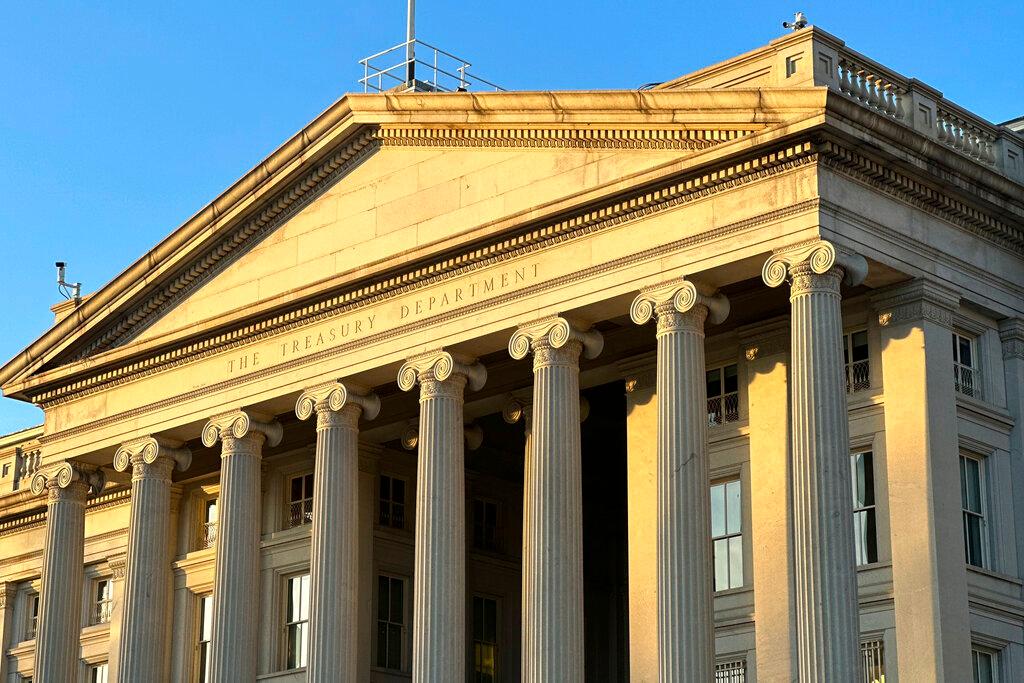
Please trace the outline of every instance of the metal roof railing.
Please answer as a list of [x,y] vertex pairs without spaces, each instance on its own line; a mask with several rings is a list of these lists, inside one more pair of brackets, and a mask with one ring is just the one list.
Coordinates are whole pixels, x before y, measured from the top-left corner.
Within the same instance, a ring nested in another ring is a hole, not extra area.
[[[463,59],[418,39],[413,39],[359,60],[364,72],[359,81],[363,87],[363,92],[408,91],[435,92],[447,92],[466,91],[475,86],[484,86],[495,91],[504,91],[501,87],[470,72],[471,64]],[[425,59],[416,55],[416,46],[426,48],[429,56]]]

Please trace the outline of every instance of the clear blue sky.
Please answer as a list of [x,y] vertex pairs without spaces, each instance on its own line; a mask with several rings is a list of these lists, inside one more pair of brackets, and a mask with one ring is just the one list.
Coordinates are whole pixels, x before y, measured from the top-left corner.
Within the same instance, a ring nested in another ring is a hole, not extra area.
[[[57,302],[53,262],[67,260],[70,279],[83,281],[85,293],[101,287],[342,94],[357,88],[358,59],[404,40],[405,0],[341,0],[314,2],[52,2],[6,3],[0,29],[0,284],[0,362],[6,361],[40,335],[53,320],[48,307]],[[1020,71],[1024,3],[978,1],[970,3],[870,2],[844,3],[589,1],[455,2],[419,0],[417,36],[472,61],[480,74],[510,89],[576,89],[629,88],[674,77],[764,44],[783,32],[779,23],[801,8],[815,24],[844,39],[853,48],[908,76],[923,80],[967,108],[997,123],[1024,113],[1024,83]],[[10,399],[0,399],[0,435],[42,421],[40,410]]]

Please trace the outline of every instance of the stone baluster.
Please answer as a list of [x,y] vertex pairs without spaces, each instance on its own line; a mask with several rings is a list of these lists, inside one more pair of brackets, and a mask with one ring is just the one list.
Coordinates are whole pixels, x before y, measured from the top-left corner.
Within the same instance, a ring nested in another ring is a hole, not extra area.
[[581,440],[580,436],[579,357],[582,351],[588,359],[599,355],[604,340],[598,331],[581,329],[558,316],[521,326],[510,339],[509,350],[514,359],[523,359],[532,349],[534,376],[531,439],[532,444],[525,471],[522,606],[522,680],[528,683],[543,682],[578,683],[584,680]]
[[39,613],[34,664],[34,679],[44,683],[78,680],[82,598],[81,592],[84,580],[84,531],[86,499],[89,493],[98,494],[104,483],[102,472],[86,465],[63,462],[50,476],[38,471],[32,478],[31,489],[35,496],[47,492],[46,538],[43,553]]
[[465,440],[463,407],[465,386],[478,391],[486,381],[486,370],[481,364],[443,351],[436,351],[409,359],[399,370],[398,385],[407,392],[420,383],[416,510],[413,630],[413,681],[417,683],[446,683],[465,680],[465,563],[464,462]]
[[721,293],[701,292],[692,282],[675,280],[641,292],[630,307],[633,321],[640,325],[657,316],[657,328],[657,572],[659,680],[664,682],[711,681],[714,675],[713,573],[710,531],[709,471],[707,451],[707,410],[704,335],[705,319],[718,325],[729,313],[729,302]]
[[300,395],[295,408],[298,419],[304,420],[316,413],[317,432],[314,481],[310,571],[311,575],[311,602],[307,675],[309,682],[353,681],[357,679],[358,649],[358,611],[359,525],[358,423],[360,416],[372,421],[380,411],[380,401],[376,394],[352,391],[349,386],[338,381],[307,389]]
[[213,629],[211,647],[210,678],[214,683],[256,680],[259,649],[259,566],[261,503],[261,462],[263,444],[274,446],[280,442],[283,430],[279,423],[270,419],[261,419],[244,410],[213,417],[203,428],[202,441],[207,448],[221,442],[221,486],[218,506],[219,520],[215,554],[215,572],[213,590]]
[[850,491],[850,454],[842,334],[840,282],[853,286],[862,282],[868,267],[863,257],[839,251],[830,242],[816,241],[776,252],[764,263],[763,280],[772,288],[790,280],[791,326],[791,444],[797,649],[800,682],[859,681],[859,616]]
[[165,637],[170,616],[171,566],[171,473],[174,468],[184,471],[191,464],[191,451],[178,445],[152,436],[123,444],[114,455],[114,468],[121,473],[132,468],[132,490],[123,607],[124,612],[119,641],[117,680],[123,682],[165,679],[168,674],[169,660]]

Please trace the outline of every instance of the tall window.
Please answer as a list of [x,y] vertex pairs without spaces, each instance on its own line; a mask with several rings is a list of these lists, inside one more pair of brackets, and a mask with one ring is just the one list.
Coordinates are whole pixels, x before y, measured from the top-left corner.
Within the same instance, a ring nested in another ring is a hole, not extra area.
[[986,529],[983,469],[982,461],[973,457],[960,455],[960,472],[964,539],[966,560],[968,564],[980,567],[986,567],[986,546],[985,539]]
[[719,663],[715,665],[715,683],[745,683],[746,659],[742,659],[732,661]]
[[206,548],[214,547],[216,543],[218,518],[218,498],[210,498],[204,502],[204,519],[200,535],[200,548]]
[[207,595],[200,598],[199,615],[199,634],[197,668],[197,677],[198,683],[207,683],[210,679],[210,650],[212,638],[212,612],[213,606],[212,595]]
[[106,663],[91,666],[89,672],[89,679],[90,683],[108,683],[108,664]]
[[287,596],[285,629],[286,637],[286,669],[292,669],[305,667],[307,663],[309,629],[310,599],[310,574],[306,574],[289,578],[287,582]]
[[741,587],[743,583],[743,566],[741,512],[741,490],[739,478],[712,485],[710,490],[711,504],[711,519],[715,575],[714,580],[714,589],[718,591]]
[[381,474],[380,479],[379,514],[379,526],[404,529],[405,511],[405,494],[406,482],[402,479]]
[[288,524],[289,528],[311,523],[312,519],[313,497],[313,473],[291,477],[289,488]]
[[497,550],[497,503],[480,499],[473,499],[473,547],[484,550]]
[[954,332],[952,336],[954,363],[954,378],[956,391],[967,396],[981,398],[981,379],[978,365],[974,339]]
[[873,473],[873,453],[869,451],[851,455],[851,479],[853,499],[856,561],[857,566],[877,562],[876,506]]
[[998,657],[996,653],[972,648],[972,659],[973,679],[974,683],[995,683],[999,680],[998,675]]
[[885,683],[884,666],[884,642],[880,639],[861,642],[860,646],[860,650],[862,665],[862,679],[863,683]]
[[30,640],[35,638],[37,633],[40,601],[39,593],[35,591],[31,591],[26,596],[26,605],[25,640]]
[[113,602],[112,598],[113,584],[111,579],[99,579],[93,582],[92,605],[92,619],[91,623],[96,624],[108,623],[111,619]]
[[497,679],[497,654],[498,650],[497,637],[497,601],[489,598],[474,596],[473,601],[473,617],[474,683],[495,683]]
[[738,371],[736,363],[706,371],[708,426],[720,425],[724,423],[737,421],[739,417],[738,384]]
[[377,642],[376,663],[378,667],[395,670],[401,670],[403,657],[404,611],[404,579],[381,575],[378,578],[378,593]]
[[870,388],[870,374],[868,344],[867,332],[862,330],[843,335],[846,382],[846,390],[848,394]]

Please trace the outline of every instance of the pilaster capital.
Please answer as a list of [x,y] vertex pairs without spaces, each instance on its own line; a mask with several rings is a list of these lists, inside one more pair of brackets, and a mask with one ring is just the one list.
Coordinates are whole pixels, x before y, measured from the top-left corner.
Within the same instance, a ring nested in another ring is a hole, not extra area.
[[630,315],[635,324],[644,324],[657,315],[659,331],[681,329],[691,326],[696,326],[703,330],[704,315],[688,320],[676,314],[686,314],[692,312],[699,312],[700,308],[706,309],[706,317],[713,324],[719,324],[726,319],[730,311],[729,300],[722,294],[712,289],[700,286],[689,280],[675,279],[642,290],[631,304]]
[[230,439],[241,439],[251,434],[259,434],[263,436],[269,446],[275,446],[279,444],[283,436],[283,427],[279,422],[244,410],[240,410],[215,416],[204,426],[202,434],[202,442],[204,446],[211,447],[221,440]]
[[340,412],[347,406],[355,406],[366,420],[372,420],[379,414],[381,403],[379,398],[376,394],[339,381],[333,381],[306,389],[299,397],[296,403],[295,411],[298,418],[302,420],[308,419],[314,412],[320,413],[327,412]]
[[878,315],[878,322],[881,327],[885,327],[923,320],[927,320],[952,330],[953,324],[953,315],[959,307],[959,296],[955,291],[928,280],[917,279],[876,291],[871,298],[871,302]]
[[113,462],[114,469],[120,472],[124,472],[130,467],[137,468],[139,464],[152,465],[161,458],[165,458],[169,461],[180,471],[186,471],[191,464],[192,456],[191,450],[181,443],[156,436],[150,436],[126,442],[116,451]]
[[[463,432],[466,443],[466,448],[471,451],[477,450],[483,444],[484,434],[483,428],[474,423],[463,426]],[[407,450],[413,450],[417,447],[419,438],[419,427],[417,421],[410,421],[403,430],[400,438],[402,446]]]
[[776,287],[791,278],[795,271],[800,272],[805,271],[814,275],[825,275],[838,266],[842,271],[843,283],[849,286],[855,286],[862,283],[867,274],[868,268],[866,260],[861,256],[824,240],[813,240],[777,250],[766,260],[762,270],[763,281],[770,287]]
[[126,574],[127,556],[126,554],[122,554],[108,558],[108,565],[110,568],[112,578],[117,580],[124,579]]
[[1000,322],[999,333],[1002,345],[1002,351],[1004,359],[1019,359],[1024,360],[1024,319],[1018,318],[1008,318]]
[[17,593],[17,584],[13,582],[2,582],[0,585],[0,612],[4,611],[9,605],[13,607],[13,601]]
[[410,391],[418,382],[422,385],[429,381],[443,383],[454,375],[463,378],[471,390],[478,391],[484,386],[487,376],[486,368],[474,359],[440,350],[435,350],[408,359],[401,367],[398,374],[398,385],[404,391]]
[[553,316],[521,325],[511,337],[508,346],[510,355],[517,360],[525,358],[532,349],[535,353],[539,348],[561,349],[573,344],[578,344],[584,356],[589,359],[595,358],[602,351],[604,342],[603,337],[598,331],[560,316]]
[[657,356],[654,351],[637,356],[621,360],[616,364],[621,376],[625,382],[625,390],[627,394],[633,394],[647,390],[655,390],[657,379]]
[[31,490],[34,495],[39,495],[47,491],[49,500],[74,500],[84,502],[89,492],[96,496],[100,493],[106,481],[103,471],[96,466],[75,462],[66,461],[53,468],[38,472],[34,475],[31,481]]

